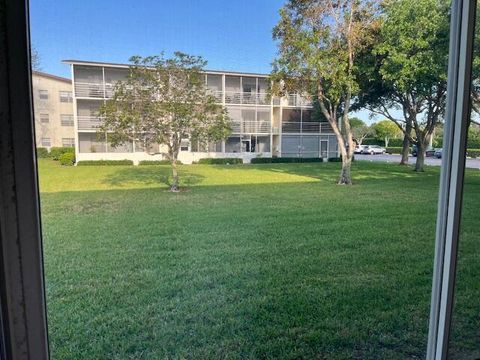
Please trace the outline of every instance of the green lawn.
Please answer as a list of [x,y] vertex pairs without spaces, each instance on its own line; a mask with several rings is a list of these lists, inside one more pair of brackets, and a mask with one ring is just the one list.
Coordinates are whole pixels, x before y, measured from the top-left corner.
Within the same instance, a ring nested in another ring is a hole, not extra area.
[[[49,328],[52,357],[56,359],[138,359],[185,358],[195,359],[296,358],[423,358],[426,350],[439,170],[431,167],[423,175],[393,164],[358,162],[354,164],[355,185],[350,187],[335,186],[340,164],[280,164],[224,166],[196,165],[180,167],[181,180],[187,191],[175,194],[166,191],[169,174],[169,166],[61,167],[49,160],[39,160]],[[479,339],[478,310],[480,268],[476,211],[480,196],[480,171],[468,173],[464,237],[462,241],[455,340],[463,347],[473,348]]]

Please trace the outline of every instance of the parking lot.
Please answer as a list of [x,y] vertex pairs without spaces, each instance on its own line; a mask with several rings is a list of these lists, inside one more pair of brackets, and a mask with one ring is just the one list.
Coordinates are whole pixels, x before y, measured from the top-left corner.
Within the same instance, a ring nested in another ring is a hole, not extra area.
[[[355,159],[363,161],[375,161],[384,162],[399,163],[402,156],[398,155],[385,154],[383,155],[371,155],[355,154]],[[467,158],[466,167],[469,168],[480,169],[480,159],[475,159]],[[427,157],[425,160],[425,164],[431,166],[441,166],[441,159],[431,157]],[[409,163],[414,164],[417,158],[414,157],[410,156]]]

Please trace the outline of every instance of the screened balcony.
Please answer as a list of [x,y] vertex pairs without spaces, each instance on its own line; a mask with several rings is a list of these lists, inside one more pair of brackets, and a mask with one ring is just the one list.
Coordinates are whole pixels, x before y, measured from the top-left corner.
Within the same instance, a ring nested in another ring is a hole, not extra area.
[[282,133],[316,133],[329,134],[333,134],[333,130],[329,123],[322,122],[283,122],[282,125]]
[[77,116],[77,122],[78,130],[95,130],[101,126],[102,122],[103,121],[101,117],[95,116]]

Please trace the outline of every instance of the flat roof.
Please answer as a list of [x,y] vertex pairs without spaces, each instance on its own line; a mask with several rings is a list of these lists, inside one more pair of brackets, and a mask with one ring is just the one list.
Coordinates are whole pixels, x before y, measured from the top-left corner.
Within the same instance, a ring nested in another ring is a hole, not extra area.
[[71,79],[66,78],[51,74],[39,71],[34,70],[32,73],[35,75],[49,78],[55,80],[66,82],[70,84],[71,84]]
[[[114,63],[104,62],[86,61],[82,60],[72,60],[66,59],[68,60],[62,60],[62,63],[74,65],[100,66],[118,68],[127,68],[131,65],[127,64]],[[247,76],[268,77],[270,74],[266,74],[247,72],[230,71],[214,70],[207,69],[202,72],[209,74],[220,74],[237,75],[241,76],[243,75]]]

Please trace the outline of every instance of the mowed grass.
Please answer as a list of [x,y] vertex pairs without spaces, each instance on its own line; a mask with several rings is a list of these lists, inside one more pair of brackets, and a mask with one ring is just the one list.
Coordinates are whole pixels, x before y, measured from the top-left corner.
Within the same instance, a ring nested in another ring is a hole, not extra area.
[[[415,174],[411,168],[388,164],[356,162],[353,170],[355,185],[350,187],[335,186],[340,164],[278,164],[225,166],[198,165],[180,166],[181,182],[186,191],[174,194],[167,191],[170,172],[169,166],[121,167],[61,167],[50,160],[39,160],[45,265],[51,352],[54,359],[172,359],[342,358],[421,358],[425,356],[433,260],[439,168],[428,168],[427,173]],[[479,199],[480,173],[471,171],[468,175],[469,196],[465,200],[466,211],[460,269],[462,276],[458,290],[459,302],[455,325],[455,338],[463,348],[475,348],[478,332],[479,266],[476,209]]]

